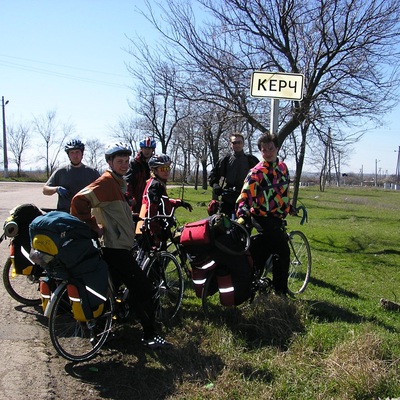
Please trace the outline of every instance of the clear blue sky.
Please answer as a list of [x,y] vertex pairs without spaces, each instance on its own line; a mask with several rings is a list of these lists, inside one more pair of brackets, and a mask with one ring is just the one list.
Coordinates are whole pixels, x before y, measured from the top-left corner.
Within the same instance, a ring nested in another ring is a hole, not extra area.
[[[74,123],[77,135],[85,140],[97,138],[106,143],[110,141],[110,126],[116,125],[121,118],[132,113],[126,100],[133,99],[131,91],[127,86],[133,84],[124,64],[130,62],[130,57],[126,50],[129,46],[129,41],[126,37],[134,38],[137,32],[150,40],[154,33],[149,23],[138,13],[137,7],[144,9],[143,0],[72,0],[68,1],[46,0],[16,0],[2,2],[0,17],[1,35],[0,58],[0,93],[9,103],[6,107],[6,125],[14,125],[45,114],[51,110],[56,110],[59,121]],[[370,131],[357,146],[347,167],[342,166],[342,172],[348,171],[357,172],[363,167],[364,173],[375,173],[375,159],[382,172],[395,173],[400,136],[400,106],[387,118],[388,124],[384,128]]]

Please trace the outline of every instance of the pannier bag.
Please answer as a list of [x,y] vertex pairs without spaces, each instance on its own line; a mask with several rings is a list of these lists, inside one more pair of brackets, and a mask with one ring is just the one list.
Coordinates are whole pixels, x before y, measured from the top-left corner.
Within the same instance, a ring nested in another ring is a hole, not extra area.
[[217,283],[221,305],[227,306],[240,305],[251,297],[251,289],[253,273],[253,268],[252,259],[249,252],[244,255],[235,257],[228,255],[224,256],[224,261],[218,260],[217,277]]
[[189,254],[198,254],[215,250],[219,250],[225,253],[233,255],[243,255],[248,249],[250,245],[250,237],[245,228],[236,222],[231,220],[225,214],[217,214],[195,222],[185,224],[179,240]]
[[10,255],[13,266],[13,272],[16,274],[21,274],[28,275],[32,274],[34,267],[32,260],[29,257],[30,249],[29,224],[38,216],[43,214],[41,210],[32,204],[23,204],[16,207],[10,211],[10,215],[6,220],[3,227],[5,236],[12,238],[10,246]]
[[250,297],[253,272],[252,259],[248,250],[250,243],[250,238],[247,230],[221,213],[206,219],[184,225],[180,240],[189,256],[192,268],[192,277],[197,297],[201,296],[204,283],[210,270],[215,268],[217,279],[212,284],[212,290],[208,290],[210,295],[219,290],[221,304],[228,306],[241,304]]
[[[197,297],[201,298],[203,289],[207,276],[210,271],[216,267],[215,261],[209,258],[206,258],[199,262],[191,262],[192,270],[191,268],[192,280],[194,285],[195,291]],[[217,291],[215,289],[214,293]]]
[[40,282],[39,288],[40,292],[41,301],[43,312],[44,313],[45,311],[51,296],[51,292],[50,285],[47,281],[43,280]]
[[[40,264],[46,271],[49,276],[58,279],[66,280],[77,287],[80,296],[73,296],[80,299],[79,303],[82,308],[86,320],[96,317],[100,305],[105,302],[108,284],[108,267],[106,263],[100,256],[99,250],[92,239],[93,233],[87,224],[65,212],[57,211],[52,211],[33,220],[29,227],[30,236],[32,244],[31,258]],[[81,314],[80,320],[84,319]]]

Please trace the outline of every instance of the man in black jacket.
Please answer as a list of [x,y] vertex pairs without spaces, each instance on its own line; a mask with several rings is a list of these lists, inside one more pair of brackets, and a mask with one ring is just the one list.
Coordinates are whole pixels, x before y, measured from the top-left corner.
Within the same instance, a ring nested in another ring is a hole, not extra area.
[[254,155],[244,153],[244,137],[241,133],[237,132],[230,135],[230,144],[232,152],[219,159],[217,163],[212,170],[209,177],[209,184],[213,189],[213,199],[217,199],[221,195],[221,212],[231,217],[235,212],[235,203],[240,193],[245,178],[249,170],[256,165],[259,161]]

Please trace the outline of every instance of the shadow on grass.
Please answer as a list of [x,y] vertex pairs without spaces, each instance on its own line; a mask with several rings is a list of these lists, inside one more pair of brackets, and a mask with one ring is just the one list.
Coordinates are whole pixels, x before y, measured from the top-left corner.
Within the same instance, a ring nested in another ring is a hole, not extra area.
[[101,398],[123,400],[140,399],[153,400],[166,398],[176,392],[178,384],[183,381],[188,382],[195,382],[204,386],[209,382],[216,380],[224,367],[224,364],[219,356],[213,353],[209,354],[202,354],[198,346],[197,339],[182,346],[177,345],[167,348],[152,350],[142,347],[140,343],[140,331],[134,332],[131,327],[124,331],[121,337],[110,342],[107,346],[95,359],[82,363],[67,363],[64,370],[71,376],[85,383],[90,383],[101,394]]
[[[124,400],[139,399],[154,400],[167,398],[173,394],[178,395],[182,382],[197,387],[198,393],[208,392],[207,386],[218,380],[224,370],[228,367],[217,352],[218,348],[208,344],[210,340],[210,324],[198,321],[188,324],[186,319],[178,323],[182,338],[173,338],[175,343],[173,347],[155,350],[149,350],[140,345],[141,329],[130,326],[124,326],[119,329],[120,336],[109,343],[94,360],[81,363],[66,363],[65,370],[67,374],[85,384],[89,384],[100,394],[100,398]],[[268,369],[255,371],[251,364],[245,362],[232,366],[244,379],[261,381],[266,383],[271,381],[272,375]]]
[[359,295],[357,293],[344,289],[344,288],[337,285],[332,284],[311,276],[309,282],[309,284],[317,286],[321,288],[328,289],[338,295],[354,299],[359,299]]

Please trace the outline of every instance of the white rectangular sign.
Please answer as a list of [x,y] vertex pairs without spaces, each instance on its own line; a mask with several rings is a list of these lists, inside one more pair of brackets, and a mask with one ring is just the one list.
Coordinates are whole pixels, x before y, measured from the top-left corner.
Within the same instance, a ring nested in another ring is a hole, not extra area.
[[302,101],[303,96],[304,75],[291,73],[275,73],[259,71],[253,71],[251,79],[251,97],[261,97]]

